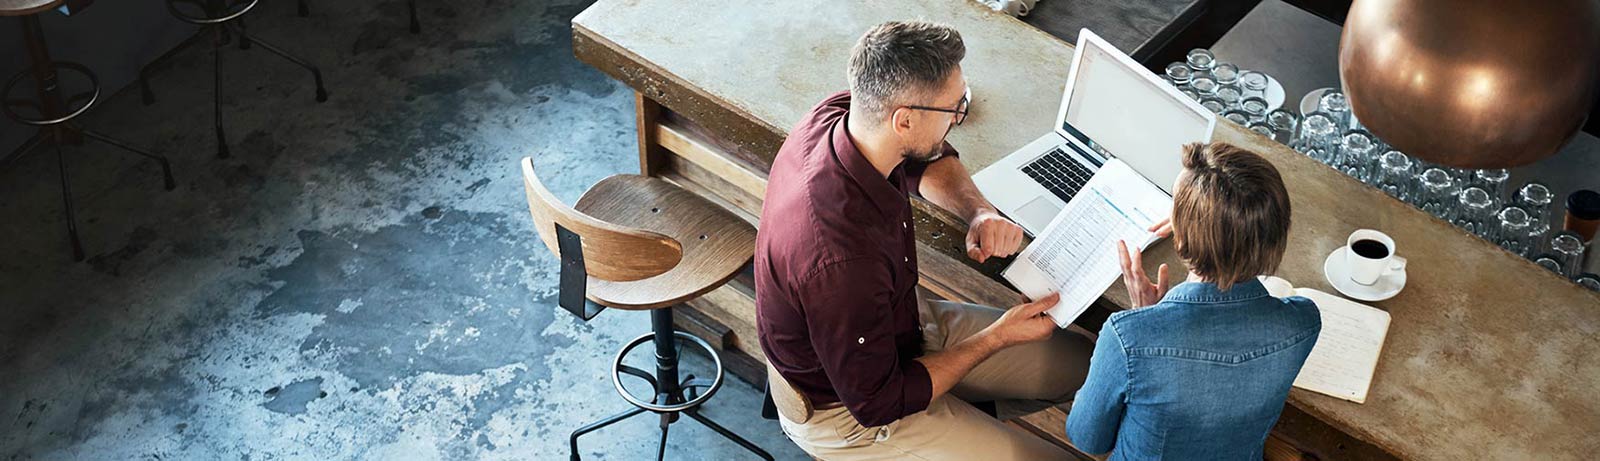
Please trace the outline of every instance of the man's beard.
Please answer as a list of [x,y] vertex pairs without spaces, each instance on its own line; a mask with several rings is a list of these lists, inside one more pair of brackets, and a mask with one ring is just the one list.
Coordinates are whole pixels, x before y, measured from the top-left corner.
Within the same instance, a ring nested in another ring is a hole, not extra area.
[[906,159],[921,162],[931,162],[940,158],[944,155],[943,142],[942,142],[930,148],[920,150],[906,149],[901,155]]

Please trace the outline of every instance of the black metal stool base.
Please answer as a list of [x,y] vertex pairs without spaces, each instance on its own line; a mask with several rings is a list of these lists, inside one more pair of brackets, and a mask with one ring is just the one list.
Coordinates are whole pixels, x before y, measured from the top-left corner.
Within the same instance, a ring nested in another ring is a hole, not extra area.
[[[176,186],[169,161],[165,157],[134,148],[119,140],[78,126],[72,120],[88,111],[96,102],[100,93],[99,81],[92,71],[80,64],[50,60],[41,24],[36,14],[21,17],[25,42],[29,49],[32,70],[22,72],[8,80],[0,91],[0,113],[22,124],[40,127],[39,131],[0,161],[0,165],[7,165],[48,142],[54,145],[67,229],[74,261],[85,260],[85,253],[77,227],[76,212],[70,186],[70,176],[62,145],[81,145],[85,137],[157,161],[162,168],[165,190],[172,191]],[[66,95],[60,70],[81,76],[89,82],[87,91]],[[13,91],[30,73],[35,83],[37,99],[28,99],[12,96]],[[19,110],[36,113],[23,115]]]
[[73,260],[81,262],[86,256],[78,230],[73,195],[70,188],[70,175],[62,148],[68,136],[81,135],[81,139],[88,139],[98,141],[128,152],[156,161],[162,167],[164,190],[171,191],[175,189],[176,185],[169,161],[165,157],[132,147],[119,140],[94,131],[85,129],[65,122],[62,126],[53,126],[42,129],[4,159],[2,163],[9,164],[26,155],[46,142],[53,144],[56,157],[62,194],[64,213]]
[[[653,332],[634,339],[619,352],[613,365],[613,382],[618,391],[634,408],[586,425],[574,431],[570,436],[571,460],[578,461],[580,457],[577,441],[580,436],[608,426],[648,411],[659,414],[661,432],[656,459],[663,460],[666,441],[670,425],[678,421],[680,414],[688,416],[765,460],[773,460],[772,456],[751,442],[698,412],[700,406],[720,388],[724,372],[719,355],[704,340],[673,329],[672,308],[662,308],[651,311]],[[688,375],[679,381],[677,339],[684,339],[708,354],[717,366],[711,381]],[[630,351],[646,342],[653,342],[656,350],[657,366],[654,374],[623,364],[623,360]],[[621,383],[623,375],[637,377],[651,385],[654,396],[647,402],[629,393]]]
[[[209,17],[194,17],[183,14],[174,5],[181,3],[196,3],[200,0],[168,0],[169,8],[178,19],[202,26],[202,31],[193,38],[182,43],[177,47],[142,67],[139,72],[138,77],[143,104],[148,105],[155,103],[155,96],[149,85],[149,74],[153,67],[199,41],[202,35],[209,31],[212,35],[213,61],[213,105],[218,158],[227,158],[231,155],[222,121],[221,51],[236,35],[240,49],[247,50],[257,46],[294,64],[307,70],[312,74],[315,86],[315,100],[319,103],[326,102],[328,98],[320,69],[304,60],[247,32],[242,22],[242,16],[254,6],[252,2],[243,7],[232,10],[214,3],[205,3]],[[301,16],[309,14],[305,1],[300,0]]]

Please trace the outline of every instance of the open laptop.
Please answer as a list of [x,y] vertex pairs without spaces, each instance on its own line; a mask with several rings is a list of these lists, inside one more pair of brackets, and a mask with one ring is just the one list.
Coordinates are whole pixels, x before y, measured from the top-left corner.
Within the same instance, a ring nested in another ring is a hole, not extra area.
[[1086,28],[1081,30],[1054,130],[1046,134],[977,173],[972,179],[988,200],[1031,234],[1040,234],[1071,199],[1110,158],[1118,158],[1169,195],[1181,167],[1181,145],[1210,140],[1216,121],[1216,116]]

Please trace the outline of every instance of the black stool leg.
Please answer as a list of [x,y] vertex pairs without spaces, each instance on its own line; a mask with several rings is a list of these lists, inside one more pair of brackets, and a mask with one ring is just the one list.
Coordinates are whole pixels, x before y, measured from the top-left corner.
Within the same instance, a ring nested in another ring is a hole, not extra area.
[[83,261],[85,257],[77,229],[73,203],[69,182],[69,174],[59,141],[56,146],[56,153],[60,175],[60,181],[63,197],[65,214],[70,242],[72,248],[74,261]]
[[698,407],[683,411],[691,418],[698,421],[727,439],[732,441],[750,451],[765,460],[772,461],[774,458],[768,453],[756,445],[698,412]]
[[420,25],[417,14],[416,0],[407,0],[410,17],[410,32],[413,34],[419,34],[421,31]]
[[664,461],[664,453],[670,426],[672,422],[669,418],[669,414],[662,414],[660,421],[661,436],[658,447],[658,454],[657,461]]
[[41,129],[28,139],[4,158],[0,158],[0,165],[4,165],[17,160],[24,156],[43,142],[45,132]]
[[235,32],[244,39],[250,41],[266,50],[310,71],[313,75],[316,86],[316,98],[317,102],[325,102],[327,99],[327,93],[323,84],[322,75],[317,67],[299,58],[292,55],[269,43],[261,40],[248,34],[241,29],[235,29]]
[[214,117],[218,159],[231,157],[223,126],[221,102],[222,98],[222,88],[220,70],[221,53],[223,45],[220,40],[221,29],[219,27],[218,32],[219,36],[217,41],[213,43],[214,65]]
[[579,436],[605,427],[644,412],[644,408],[635,408],[617,414],[584,426],[576,430],[571,434],[569,439],[571,454],[570,459],[576,461],[580,459],[579,449],[577,443]]
[[170,191],[175,189],[175,182],[168,159],[162,156],[147,152],[130,146],[120,141],[100,133],[94,131],[82,129],[77,129],[87,137],[138,155],[157,161],[163,170],[164,184],[165,190]]

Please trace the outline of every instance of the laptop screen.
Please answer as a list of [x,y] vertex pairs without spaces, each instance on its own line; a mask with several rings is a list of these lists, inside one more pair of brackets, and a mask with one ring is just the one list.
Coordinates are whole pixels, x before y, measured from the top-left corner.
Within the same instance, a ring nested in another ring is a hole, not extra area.
[[1078,130],[1109,153],[1125,162],[1156,185],[1170,194],[1172,186],[1181,169],[1180,149],[1183,144],[1208,141],[1215,117],[1209,111],[1194,103],[1098,37],[1079,41],[1079,55],[1069,88],[1062,123]]

